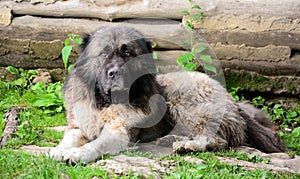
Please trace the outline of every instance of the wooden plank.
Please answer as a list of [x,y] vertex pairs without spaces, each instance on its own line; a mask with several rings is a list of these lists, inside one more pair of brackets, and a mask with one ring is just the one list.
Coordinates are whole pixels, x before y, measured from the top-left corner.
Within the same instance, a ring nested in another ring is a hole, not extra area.
[[[79,0],[55,1],[52,3],[37,3],[23,2],[19,3],[9,0],[1,0],[0,6],[6,6],[12,9],[13,13],[19,15],[29,15],[53,17],[74,17],[97,18],[111,21],[115,19],[126,18],[150,18],[148,17],[160,18],[181,19],[183,15],[179,12],[184,9],[188,9],[189,5],[187,0],[172,1],[166,0],[133,0],[129,1],[123,0],[106,1],[96,0]],[[283,1],[273,0],[266,0],[262,1],[252,0],[245,0],[241,1],[237,0],[214,0],[208,1],[198,0],[194,0],[194,4],[198,4],[202,7],[202,11],[213,15],[226,13],[237,14],[243,14],[247,13],[256,14],[267,14],[271,16],[288,16],[299,17],[300,9],[300,1],[296,0],[287,0]]]
[[[91,33],[96,29],[104,26],[119,25],[125,25],[133,27],[141,31],[148,38],[158,43],[158,48],[165,49],[180,49],[184,40],[188,40],[189,36],[187,31],[179,22],[173,21],[158,21],[149,19],[142,21],[145,23],[142,24],[135,21],[110,23],[109,22],[84,19],[56,18],[41,18],[29,16],[15,17],[9,27],[0,27],[0,38],[6,37],[13,39],[26,39],[52,41],[58,39],[62,41],[66,39],[68,33],[77,33],[82,35],[85,33]],[[276,30],[272,31],[252,32],[241,30],[223,30],[201,29],[196,33],[209,43],[236,44],[242,45],[243,44],[254,47],[263,47],[272,44],[278,46],[287,46],[300,51],[300,32],[295,32]]]

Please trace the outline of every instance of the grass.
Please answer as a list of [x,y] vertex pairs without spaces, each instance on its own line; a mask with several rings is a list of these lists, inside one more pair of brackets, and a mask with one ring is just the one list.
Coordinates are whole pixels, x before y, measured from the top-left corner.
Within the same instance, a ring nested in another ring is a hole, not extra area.
[[[33,156],[22,151],[16,150],[23,145],[52,146],[56,146],[63,137],[63,132],[50,131],[49,127],[66,125],[63,101],[60,92],[62,84],[60,83],[51,84],[47,86],[43,84],[30,84],[30,81],[23,80],[22,84],[14,82],[4,82],[0,81],[0,117],[4,119],[4,113],[13,106],[21,106],[26,109],[19,111],[21,124],[18,129],[18,133],[0,150],[0,178],[96,178],[142,178],[133,174],[125,176],[110,176],[108,172],[100,166],[96,168],[90,164],[85,165],[81,164],[74,166],[67,165],[56,161],[43,155],[37,156]],[[184,161],[184,156],[173,155],[161,157],[161,160],[170,160],[175,161],[175,168],[171,174],[161,174],[163,178],[261,178],[300,178],[295,175],[272,172],[264,170],[248,171],[240,167],[220,163],[215,156],[225,156],[253,162],[268,162],[268,160],[264,160],[256,156],[248,156],[245,154],[229,150],[220,152],[207,152],[192,154],[188,155],[205,160],[205,164],[194,164]],[[292,111],[286,109],[283,113],[280,107],[276,106],[276,108],[267,108],[273,117],[282,116],[277,119],[282,128],[287,127],[293,129],[289,132],[285,131],[281,131],[281,136],[292,150],[294,154],[300,154],[299,139],[300,134],[298,133],[299,125],[299,109]],[[0,121],[0,134],[2,134],[5,124],[3,120]],[[128,155],[142,155],[147,157],[149,156],[137,153],[124,153]],[[257,104],[261,105],[260,100],[255,99]],[[44,103],[40,96],[47,98]],[[21,74],[17,79],[22,78]]]

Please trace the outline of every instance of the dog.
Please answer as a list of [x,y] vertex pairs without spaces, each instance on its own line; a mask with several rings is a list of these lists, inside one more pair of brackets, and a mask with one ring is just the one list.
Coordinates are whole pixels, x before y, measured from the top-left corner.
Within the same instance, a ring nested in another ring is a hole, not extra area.
[[171,140],[170,144],[175,153],[182,153],[221,150],[242,145],[250,145],[265,152],[281,152],[287,150],[284,144],[272,129],[263,124],[271,122],[264,113],[247,102],[235,102],[234,100],[222,85],[205,74],[198,72],[177,72],[157,75],[155,64],[152,54],[151,42],[146,39],[140,32],[130,27],[111,26],[101,28],[85,37],[81,46],[82,50],[72,72],[68,75],[64,87],[64,96],[66,104],[66,111],[68,127],[60,144],[50,151],[50,156],[59,161],[67,161],[88,163],[94,161],[104,154],[114,154],[126,149],[132,144],[139,143],[145,143],[157,140],[161,144]]

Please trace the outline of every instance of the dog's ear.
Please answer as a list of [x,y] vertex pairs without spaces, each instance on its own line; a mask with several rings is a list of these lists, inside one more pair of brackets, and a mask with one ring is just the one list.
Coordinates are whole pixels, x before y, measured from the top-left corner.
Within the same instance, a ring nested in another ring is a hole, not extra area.
[[82,42],[80,45],[82,51],[84,51],[87,46],[89,43],[91,38],[91,34],[85,34]]

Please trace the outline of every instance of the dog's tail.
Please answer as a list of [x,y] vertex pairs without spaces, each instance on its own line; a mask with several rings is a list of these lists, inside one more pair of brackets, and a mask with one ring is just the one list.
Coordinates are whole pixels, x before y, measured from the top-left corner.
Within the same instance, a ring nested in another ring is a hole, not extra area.
[[251,146],[260,150],[264,152],[270,153],[273,152],[283,152],[287,150],[287,148],[276,133],[276,128],[275,124],[273,124],[263,111],[256,108],[247,102],[239,102],[238,104],[240,113],[245,120],[245,121],[247,125],[247,131],[246,129],[247,138],[246,143],[251,145]]

